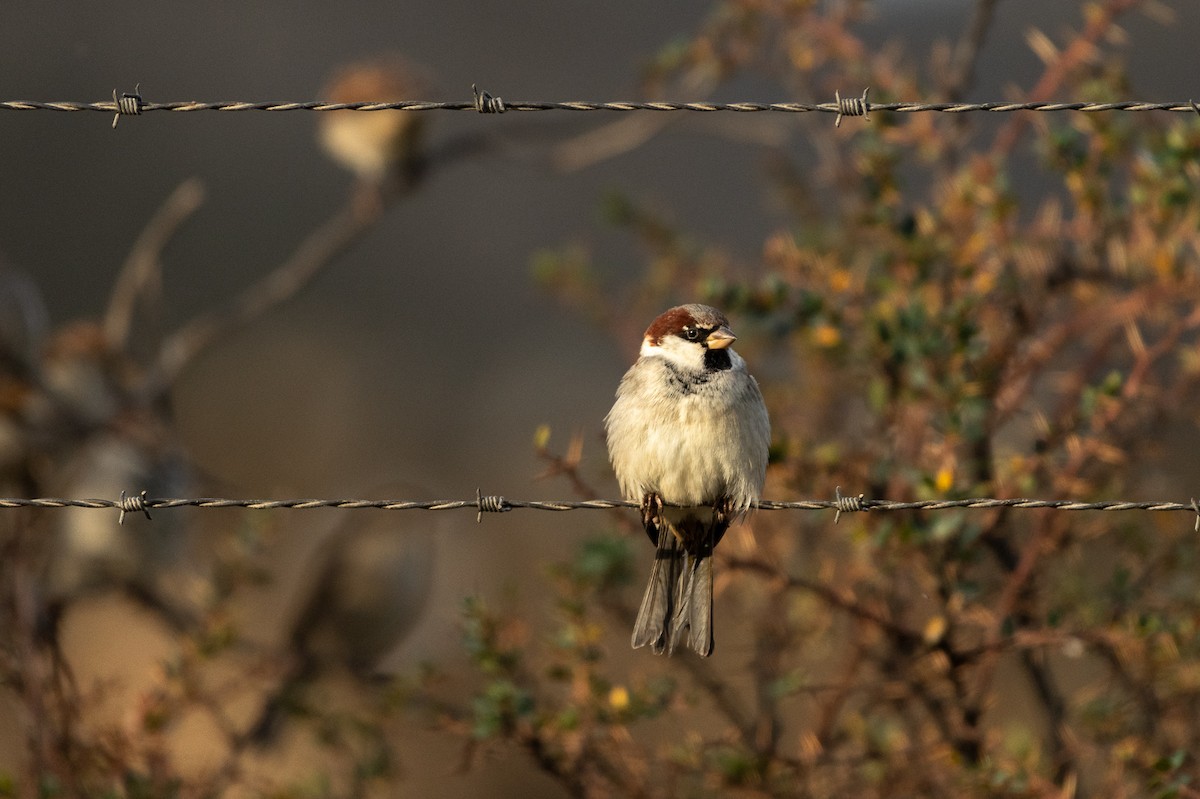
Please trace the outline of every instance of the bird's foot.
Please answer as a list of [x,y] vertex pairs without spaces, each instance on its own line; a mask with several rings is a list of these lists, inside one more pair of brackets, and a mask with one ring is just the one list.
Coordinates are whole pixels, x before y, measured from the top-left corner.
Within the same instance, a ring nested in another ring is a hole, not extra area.
[[732,503],[730,497],[722,497],[714,502],[712,509],[713,513],[713,520],[715,525],[727,525],[731,520],[734,514]]
[[661,496],[656,493],[649,493],[643,496],[641,504],[641,509],[643,525],[648,528],[652,525],[657,527],[661,522],[663,510],[663,502]]

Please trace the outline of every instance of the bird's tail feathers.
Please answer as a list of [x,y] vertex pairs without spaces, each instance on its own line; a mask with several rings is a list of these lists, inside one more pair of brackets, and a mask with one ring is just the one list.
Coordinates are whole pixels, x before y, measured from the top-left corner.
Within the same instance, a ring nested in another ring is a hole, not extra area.
[[635,622],[631,643],[634,648],[650,645],[656,654],[672,654],[677,647],[685,644],[703,657],[710,656],[714,647],[712,624],[713,589],[712,549],[725,530],[728,524],[706,524],[698,519],[688,518],[674,524],[658,524],[656,554],[649,581]]
[[714,647],[714,639],[712,629],[713,581],[713,566],[711,556],[685,556],[683,567],[678,576],[677,593],[667,649],[669,653],[686,640],[688,646],[703,658],[711,655]]
[[649,581],[635,623],[631,640],[633,649],[650,644],[657,655],[667,650],[667,621],[672,618],[675,602],[674,589],[683,553],[669,529],[664,525],[661,529],[658,546]]

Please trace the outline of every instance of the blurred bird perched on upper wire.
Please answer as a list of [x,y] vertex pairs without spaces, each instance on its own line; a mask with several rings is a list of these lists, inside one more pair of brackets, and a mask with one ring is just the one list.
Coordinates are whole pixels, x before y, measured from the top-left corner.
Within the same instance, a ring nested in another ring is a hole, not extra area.
[[[412,185],[419,180],[425,162],[424,137],[428,114],[394,109],[377,111],[339,111],[323,112],[318,115],[319,139],[326,152],[337,162],[353,172],[364,184],[382,186],[393,181]],[[428,72],[398,55],[386,55],[348,65],[336,72],[322,91],[323,98],[336,103],[409,101],[426,99],[432,90]]]
[[[407,511],[344,511],[344,519],[319,547],[286,634],[290,671],[266,704],[250,735],[261,744],[270,741],[280,729],[284,709],[304,704],[299,692],[325,674],[340,671],[362,682],[376,676],[387,656],[401,644],[421,619],[431,589],[437,536],[448,524],[446,515]],[[434,498],[428,490],[401,482],[390,482],[373,488],[367,495],[374,497]]]
[[624,496],[641,503],[645,531],[657,548],[651,575],[631,636],[634,649],[649,644],[656,653],[671,653],[684,641],[701,656],[710,655],[714,645],[712,629],[713,551],[732,522],[751,507],[761,494],[768,459],[769,419],[763,398],[743,359],[729,347],[735,339],[725,315],[710,306],[692,304],[671,308],[656,318],[645,332],[639,358],[621,380],[615,402],[605,421],[609,455]]

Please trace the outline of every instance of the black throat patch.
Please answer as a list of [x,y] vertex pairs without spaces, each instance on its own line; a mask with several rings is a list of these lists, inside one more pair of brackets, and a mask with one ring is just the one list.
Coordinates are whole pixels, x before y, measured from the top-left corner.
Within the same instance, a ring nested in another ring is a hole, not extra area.
[[706,349],[704,356],[704,366],[707,371],[721,371],[730,369],[733,365],[729,354],[725,348],[721,349]]
[[698,371],[686,370],[666,359],[662,360],[673,379],[674,385],[685,394],[691,394],[706,384],[720,372],[731,369],[733,363],[728,353],[723,350],[705,350],[704,368]]

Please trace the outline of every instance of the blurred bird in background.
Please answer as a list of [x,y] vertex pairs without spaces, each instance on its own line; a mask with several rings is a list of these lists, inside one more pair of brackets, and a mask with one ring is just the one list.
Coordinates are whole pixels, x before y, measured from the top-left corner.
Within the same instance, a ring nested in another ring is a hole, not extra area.
[[[261,745],[273,741],[288,711],[306,714],[305,689],[327,675],[349,676],[362,686],[378,676],[381,662],[407,638],[421,618],[431,589],[437,536],[444,527],[444,515],[422,511],[361,509],[341,511],[347,516],[319,547],[287,635],[288,673],[267,702],[249,737]],[[433,499],[427,490],[405,483],[391,482],[372,489],[371,498]]]
[[[50,331],[42,296],[30,279],[14,267],[0,265],[0,476],[5,495],[112,499],[145,491],[151,496],[176,496],[189,494],[191,479],[185,456],[176,441],[162,394],[146,391],[145,372],[119,348],[112,346],[100,322],[71,322]],[[189,556],[185,514],[167,514],[152,523],[142,514],[128,514],[121,525],[119,513],[69,507],[38,519],[39,535],[26,538],[25,560],[41,576],[35,581],[38,634],[53,644],[61,617],[75,602],[113,589],[127,595],[178,628],[192,615],[202,582],[197,561]],[[5,540],[16,541],[16,528],[5,519]]]
[[[426,166],[425,135],[427,113],[393,109],[377,111],[341,111],[321,112],[318,117],[320,143],[331,158],[355,174],[361,183],[380,191],[409,188],[418,182]],[[412,101],[427,99],[431,91],[431,82],[423,69],[397,55],[387,55],[351,64],[337,71],[322,91],[322,98],[335,103]]]
[[[65,508],[55,516],[43,583],[45,616],[42,621],[48,632],[56,628],[61,615],[77,600],[116,589],[152,611],[179,631],[195,622],[208,598],[202,560],[193,550],[186,513],[164,512],[151,521],[147,514],[106,512],[82,508]],[[151,413],[126,409],[102,428],[82,439],[46,482],[50,496],[113,499],[146,491],[149,497],[192,496],[193,479],[184,454],[174,441],[171,429]]]

